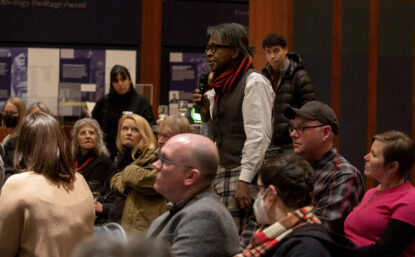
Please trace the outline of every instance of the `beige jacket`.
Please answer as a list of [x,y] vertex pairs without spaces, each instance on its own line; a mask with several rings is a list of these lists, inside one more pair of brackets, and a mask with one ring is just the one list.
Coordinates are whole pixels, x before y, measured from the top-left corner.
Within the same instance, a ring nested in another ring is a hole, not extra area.
[[122,171],[114,175],[111,181],[111,189],[119,192],[122,194],[127,194],[127,198],[123,212],[121,224],[126,231],[137,231],[146,232],[153,221],[156,218],[166,211],[166,200],[154,190],[153,186],[155,182],[156,172],[152,165],[153,162],[157,160],[156,156],[153,150],[147,149],[131,164]]
[[32,172],[24,172],[10,177],[5,183],[0,196],[0,257],[13,257],[17,256],[26,257],[38,256],[47,257],[69,257],[74,247],[84,238],[93,234],[95,214],[93,204],[93,198],[89,187],[81,174],[76,173],[74,185],[69,187],[58,186],[47,179],[42,175]]

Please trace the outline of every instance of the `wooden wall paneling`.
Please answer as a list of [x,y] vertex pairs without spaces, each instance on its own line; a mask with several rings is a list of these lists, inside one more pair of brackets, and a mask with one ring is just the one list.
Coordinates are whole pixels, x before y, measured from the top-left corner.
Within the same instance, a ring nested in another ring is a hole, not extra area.
[[152,108],[156,118],[157,116],[157,109],[160,102],[161,74],[161,50],[162,28],[162,0],[143,0],[142,5],[142,24],[141,47],[140,83],[149,83],[153,84],[153,103]]
[[255,48],[255,52],[254,56],[253,61],[254,68],[258,71],[260,71],[265,62],[264,52],[261,45],[261,38],[264,33],[266,27],[263,23],[261,15],[264,9],[264,5],[265,1],[261,0],[250,0],[249,13],[249,44]]
[[253,62],[256,70],[259,71],[264,67],[266,61],[262,47],[262,41],[266,35],[273,32],[281,34],[286,38],[289,49],[292,49],[293,25],[293,0],[250,0],[249,7],[249,44],[255,47],[255,54]]
[[[333,12],[332,45],[332,57],[331,90],[331,106],[337,115],[339,121],[340,119],[340,105],[341,83],[341,74],[342,52],[342,0],[333,0]],[[339,138],[338,136],[334,138],[334,143],[339,150]]]
[[[378,66],[378,20],[379,0],[370,0],[369,7],[369,65],[368,88],[368,113],[367,136],[367,149],[369,152],[371,145],[371,140],[372,136],[376,133],[377,107],[377,100]],[[366,177],[366,189],[371,189],[374,185],[374,180]]]

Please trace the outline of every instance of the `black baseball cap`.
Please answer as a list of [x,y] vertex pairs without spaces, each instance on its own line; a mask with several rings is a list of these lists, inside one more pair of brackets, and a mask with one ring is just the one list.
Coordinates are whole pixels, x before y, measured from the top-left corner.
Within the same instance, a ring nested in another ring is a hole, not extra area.
[[323,125],[327,125],[331,126],[333,133],[337,135],[338,133],[339,125],[336,114],[330,106],[319,101],[311,101],[304,104],[301,108],[296,108],[291,106],[286,108],[284,111],[285,116],[290,119],[294,119],[297,115],[305,119],[312,120],[316,120],[320,121]]

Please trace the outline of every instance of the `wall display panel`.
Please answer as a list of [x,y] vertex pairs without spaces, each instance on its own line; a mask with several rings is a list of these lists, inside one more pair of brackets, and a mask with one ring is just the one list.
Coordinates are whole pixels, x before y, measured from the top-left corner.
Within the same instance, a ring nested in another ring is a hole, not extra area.
[[199,80],[201,74],[206,73],[210,71],[205,53],[201,52],[170,52],[169,55],[169,94],[168,94],[170,114],[176,113],[178,100],[184,100],[188,102],[188,107],[192,107],[192,94],[195,89],[198,88]]
[[60,74],[58,98],[59,107],[58,116],[82,116],[86,101],[87,102],[95,102],[105,94],[105,50],[97,49],[61,49],[60,54]]
[[249,6],[248,1],[194,1],[172,0],[167,0],[163,2],[163,18],[162,45],[167,46],[184,47],[188,46],[193,47],[204,47],[207,42],[206,30],[207,26],[221,24],[219,23],[234,22],[248,26],[248,10]]
[[300,54],[316,90],[318,99],[328,104],[331,102],[331,62],[332,40],[332,5],[331,1],[321,0],[315,0],[311,1],[303,0],[294,0],[294,6],[293,47],[294,51]]
[[92,49],[61,49],[60,66],[60,73],[59,94],[58,98],[59,104],[59,116],[85,116],[84,109],[86,105],[90,113],[93,109],[94,103],[109,92],[110,84],[110,73],[113,66],[117,64],[127,67],[134,85],[136,77],[136,56],[137,54],[135,50],[114,50]]
[[108,0],[104,1],[98,0],[38,0],[34,1],[24,0],[5,0],[0,2],[0,42],[13,43],[46,43],[75,44],[116,45],[126,45],[136,46],[140,44],[141,26],[141,0],[125,0],[121,1],[113,0]]
[[27,71],[28,49],[24,48],[8,47],[10,48],[0,48],[0,101],[5,101],[11,96],[15,96],[26,100],[27,94]]
[[68,116],[82,116],[82,108],[89,102],[89,111],[91,111],[95,102],[109,92],[109,78],[112,67],[116,64],[124,65],[129,69],[133,83],[136,78],[136,68],[137,50],[74,49],[42,48],[24,48],[2,47],[0,51],[0,102],[1,106],[9,97],[15,96],[20,97],[27,105],[39,101],[46,102],[54,115]]
[[409,134],[411,133],[413,73],[414,33],[414,13],[415,3],[407,1],[399,1],[379,0],[379,35],[378,88],[377,123],[377,132],[381,132],[392,129],[404,131]]
[[368,93],[368,73],[369,23],[369,0],[351,0],[347,1],[343,1],[342,14],[342,43],[341,84],[340,131],[340,153],[360,170],[364,170],[364,164],[363,157],[366,153],[366,148],[368,109],[367,103]]
[[28,78],[27,99],[26,104],[28,105],[34,102],[41,101],[47,104],[54,115],[58,115],[58,96],[59,74],[59,68],[60,50],[55,48],[54,49],[38,48],[28,48]]

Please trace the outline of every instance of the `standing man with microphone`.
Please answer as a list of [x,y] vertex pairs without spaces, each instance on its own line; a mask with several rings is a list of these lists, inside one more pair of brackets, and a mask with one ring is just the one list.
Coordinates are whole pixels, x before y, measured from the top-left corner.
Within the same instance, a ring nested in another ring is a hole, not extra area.
[[[248,188],[261,165],[272,136],[272,112],[275,96],[270,83],[264,76],[254,71],[252,64],[252,50],[248,45],[248,29],[242,25],[235,23],[226,23],[208,27],[207,32],[209,39],[206,51],[210,68],[213,73],[212,84],[214,91],[209,97],[204,97],[201,113],[203,122],[211,120],[209,127],[220,155],[220,165],[213,183],[214,188],[231,214],[239,230],[243,229],[251,210],[252,204]],[[194,95],[194,103],[201,102],[202,96],[197,89]]]

